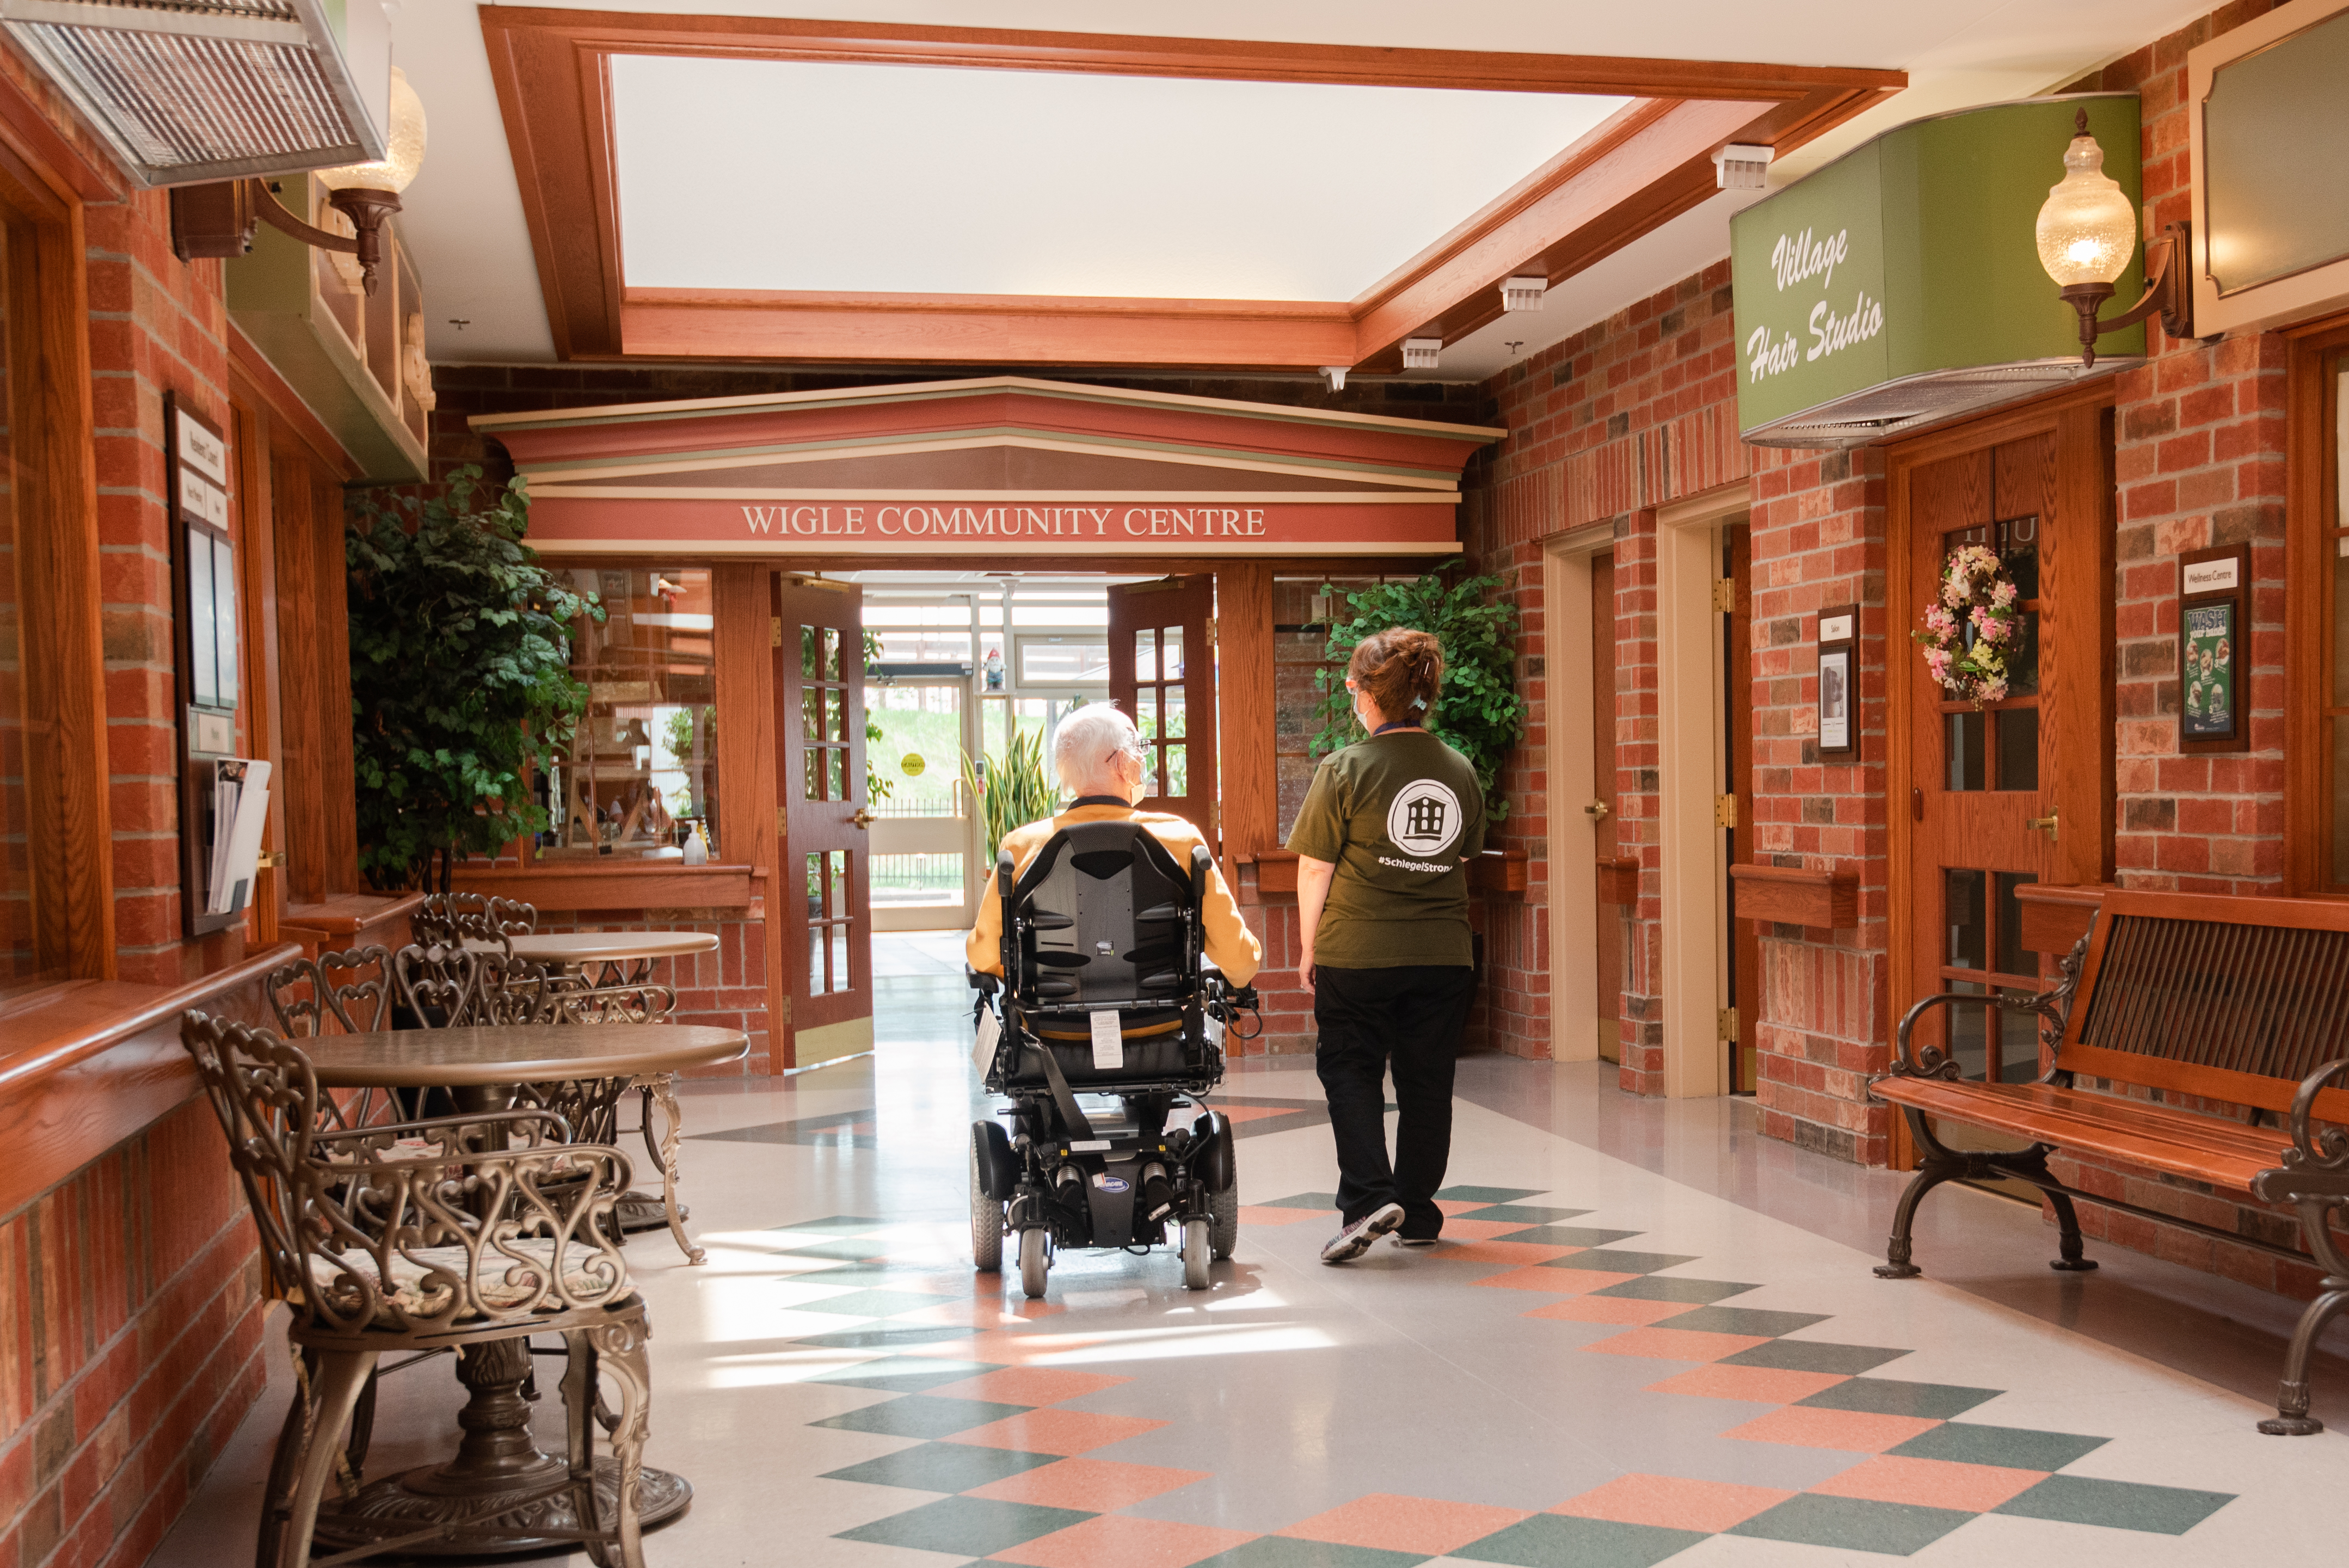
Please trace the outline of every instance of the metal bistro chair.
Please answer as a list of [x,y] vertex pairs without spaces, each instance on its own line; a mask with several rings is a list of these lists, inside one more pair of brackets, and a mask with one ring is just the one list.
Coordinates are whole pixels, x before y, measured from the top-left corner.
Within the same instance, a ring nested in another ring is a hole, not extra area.
[[[625,1155],[608,1147],[573,1142],[558,1117],[534,1109],[320,1132],[320,1092],[309,1057],[269,1031],[189,1012],[181,1033],[227,1138],[274,1277],[294,1311],[288,1336],[317,1374],[305,1377],[272,1475],[291,1480],[290,1494],[264,1499],[260,1561],[306,1565],[326,1487],[346,1454],[338,1440],[379,1357],[397,1351],[469,1351],[539,1334],[561,1334],[566,1348],[567,1462],[529,1496],[568,1495],[591,1559],[605,1568],[640,1568],[641,1460],[650,1398],[645,1306],[603,1222],[632,1174]],[[360,1534],[365,1543],[320,1563],[432,1544],[492,1546],[513,1536],[493,1516],[427,1524],[382,1522],[371,1536],[365,1516],[336,1512],[336,1536]],[[596,1429],[607,1438],[614,1470],[597,1488]]]
[[[286,1038],[316,1037],[328,1032],[329,1020],[343,1033],[378,1032],[388,1026],[393,988],[391,953],[379,944],[299,959],[269,974],[264,984],[280,1034]],[[393,1092],[363,1088],[341,1098],[329,1094],[321,1100],[322,1130],[341,1130],[401,1119],[405,1113]]]

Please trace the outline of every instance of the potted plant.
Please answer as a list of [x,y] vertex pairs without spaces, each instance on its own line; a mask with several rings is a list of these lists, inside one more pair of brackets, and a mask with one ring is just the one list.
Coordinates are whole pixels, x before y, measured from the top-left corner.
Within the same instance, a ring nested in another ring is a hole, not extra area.
[[596,597],[574,593],[525,546],[529,501],[521,478],[494,491],[470,465],[429,497],[362,490],[352,500],[346,536],[358,844],[361,871],[375,888],[449,891],[453,861],[478,853],[493,857],[506,843],[545,829],[549,812],[532,796],[531,775],[564,755],[587,700],[586,687],[570,675],[571,627],[578,616],[605,617]]
[[[1514,684],[1517,610],[1506,603],[1488,603],[1486,595],[1502,584],[1496,576],[1475,577],[1447,584],[1443,573],[1464,563],[1458,558],[1414,580],[1382,584],[1344,595],[1350,616],[1330,621],[1325,656],[1330,663],[1314,677],[1322,696],[1319,731],[1309,743],[1309,753],[1316,758],[1365,738],[1344,686],[1344,666],[1359,642],[1377,632],[1398,626],[1433,634],[1443,645],[1446,670],[1427,727],[1459,750],[1474,768],[1486,798],[1488,821],[1505,820],[1509,808],[1497,782],[1500,767],[1522,733],[1526,707]],[[1335,594],[1335,588],[1324,583],[1322,593]]]

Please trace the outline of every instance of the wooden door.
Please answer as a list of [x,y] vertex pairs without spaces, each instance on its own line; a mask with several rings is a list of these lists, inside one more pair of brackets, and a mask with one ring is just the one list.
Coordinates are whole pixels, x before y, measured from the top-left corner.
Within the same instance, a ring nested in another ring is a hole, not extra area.
[[[1594,798],[1583,810],[1595,820],[1596,855],[1603,869],[1618,856],[1615,809],[1618,805],[1616,691],[1617,631],[1614,607],[1613,559],[1610,552],[1595,556],[1591,563],[1589,616],[1593,686],[1591,749]],[[1594,927],[1597,936],[1593,959],[1597,975],[1599,1056],[1606,1061],[1620,1062],[1619,1009],[1624,985],[1624,905],[1608,899],[1609,878],[1602,872]]]
[[[1753,784],[1753,679],[1751,663],[1751,530],[1746,522],[1727,523],[1723,530],[1723,579],[1730,586],[1723,636],[1723,752],[1727,775],[1723,792],[1734,799],[1733,824],[1725,830],[1727,863],[1754,861],[1754,806]],[[1727,1044],[1730,1068],[1726,1078],[1732,1093],[1749,1094],[1758,1090],[1758,1061],[1754,1043],[1761,1003],[1758,934],[1753,921],[1740,918],[1736,902],[1737,882],[1729,878],[1723,905],[1727,925],[1723,949],[1728,958],[1728,1003],[1733,1019]]]
[[873,1040],[870,966],[870,872],[865,748],[861,591],[852,585],[785,577],[778,582],[774,645],[778,765],[783,848],[781,874],[769,907],[784,911],[784,961],[792,975],[793,1060],[803,1067],[869,1048]]
[[1184,816],[1201,830],[1214,853],[1219,853],[1216,778],[1216,710],[1214,579],[1205,574],[1127,585],[1107,588],[1111,699],[1133,717],[1146,743],[1144,809]]
[[[1902,632],[1935,602],[1946,557],[1961,545],[1986,545],[1998,553],[2020,592],[2021,633],[2009,657],[2010,696],[1980,710],[1935,684],[1913,648],[1894,645],[1895,676],[1909,683],[1909,800],[1910,829],[1906,896],[1913,913],[1909,995],[1897,1000],[1896,1014],[1928,991],[2036,990],[2042,964],[2022,943],[2016,889],[2033,882],[2071,881],[2084,843],[2095,863],[2104,778],[2093,734],[2067,740],[2082,713],[2096,712],[2103,673],[2097,517],[2067,516],[2058,480],[2058,434],[2049,429],[1920,465],[1907,476],[1909,526]],[[1953,1050],[1966,1078],[2027,1082],[2042,1070],[2036,1029],[2029,1020],[1971,1007],[1940,1013],[1931,1038]]]

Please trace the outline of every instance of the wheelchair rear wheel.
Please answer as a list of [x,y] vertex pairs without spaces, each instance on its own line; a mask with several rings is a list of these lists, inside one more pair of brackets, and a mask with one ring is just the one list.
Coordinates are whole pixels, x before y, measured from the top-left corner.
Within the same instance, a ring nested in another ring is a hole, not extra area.
[[982,1190],[978,1150],[974,1144],[970,1159],[970,1216],[973,1261],[977,1273],[998,1273],[1001,1270],[1004,1230],[1004,1204],[987,1197]]
[[1223,1191],[1211,1192],[1209,1206],[1212,1222],[1211,1234],[1214,1258],[1218,1261],[1228,1260],[1236,1247],[1240,1203],[1237,1186],[1236,1150],[1229,1124],[1226,1123],[1219,1134],[1227,1143],[1224,1152],[1225,1167],[1232,1178]]
[[1184,1222],[1182,1251],[1185,1289],[1196,1291],[1205,1290],[1210,1286],[1209,1268],[1212,1250],[1210,1236],[1211,1225],[1209,1220],[1195,1218]]
[[1046,1294],[1049,1267],[1047,1230],[1040,1225],[1019,1232],[1019,1257],[1021,1284],[1024,1294],[1030,1299],[1041,1299]]

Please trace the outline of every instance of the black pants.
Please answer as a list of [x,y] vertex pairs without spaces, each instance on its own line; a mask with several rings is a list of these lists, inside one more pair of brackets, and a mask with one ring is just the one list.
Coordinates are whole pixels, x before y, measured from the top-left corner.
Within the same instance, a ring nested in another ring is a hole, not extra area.
[[[1449,1161],[1455,1056],[1474,995],[1474,970],[1463,965],[1426,965],[1360,969],[1319,967],[1316,975],[1317,1068],[1328,1099],[1340,1173],[1338,1198],[1344,1222],[1350,1224],[1392,1202],[1406,1211],[1401,1234],[1433,1239],[1441,1230],[1443,1216],[1433,1202]],[[1400,1113],[1394,1156],[1391,1165],[1385,1138],[1383,1078],[1391,1064]]]

